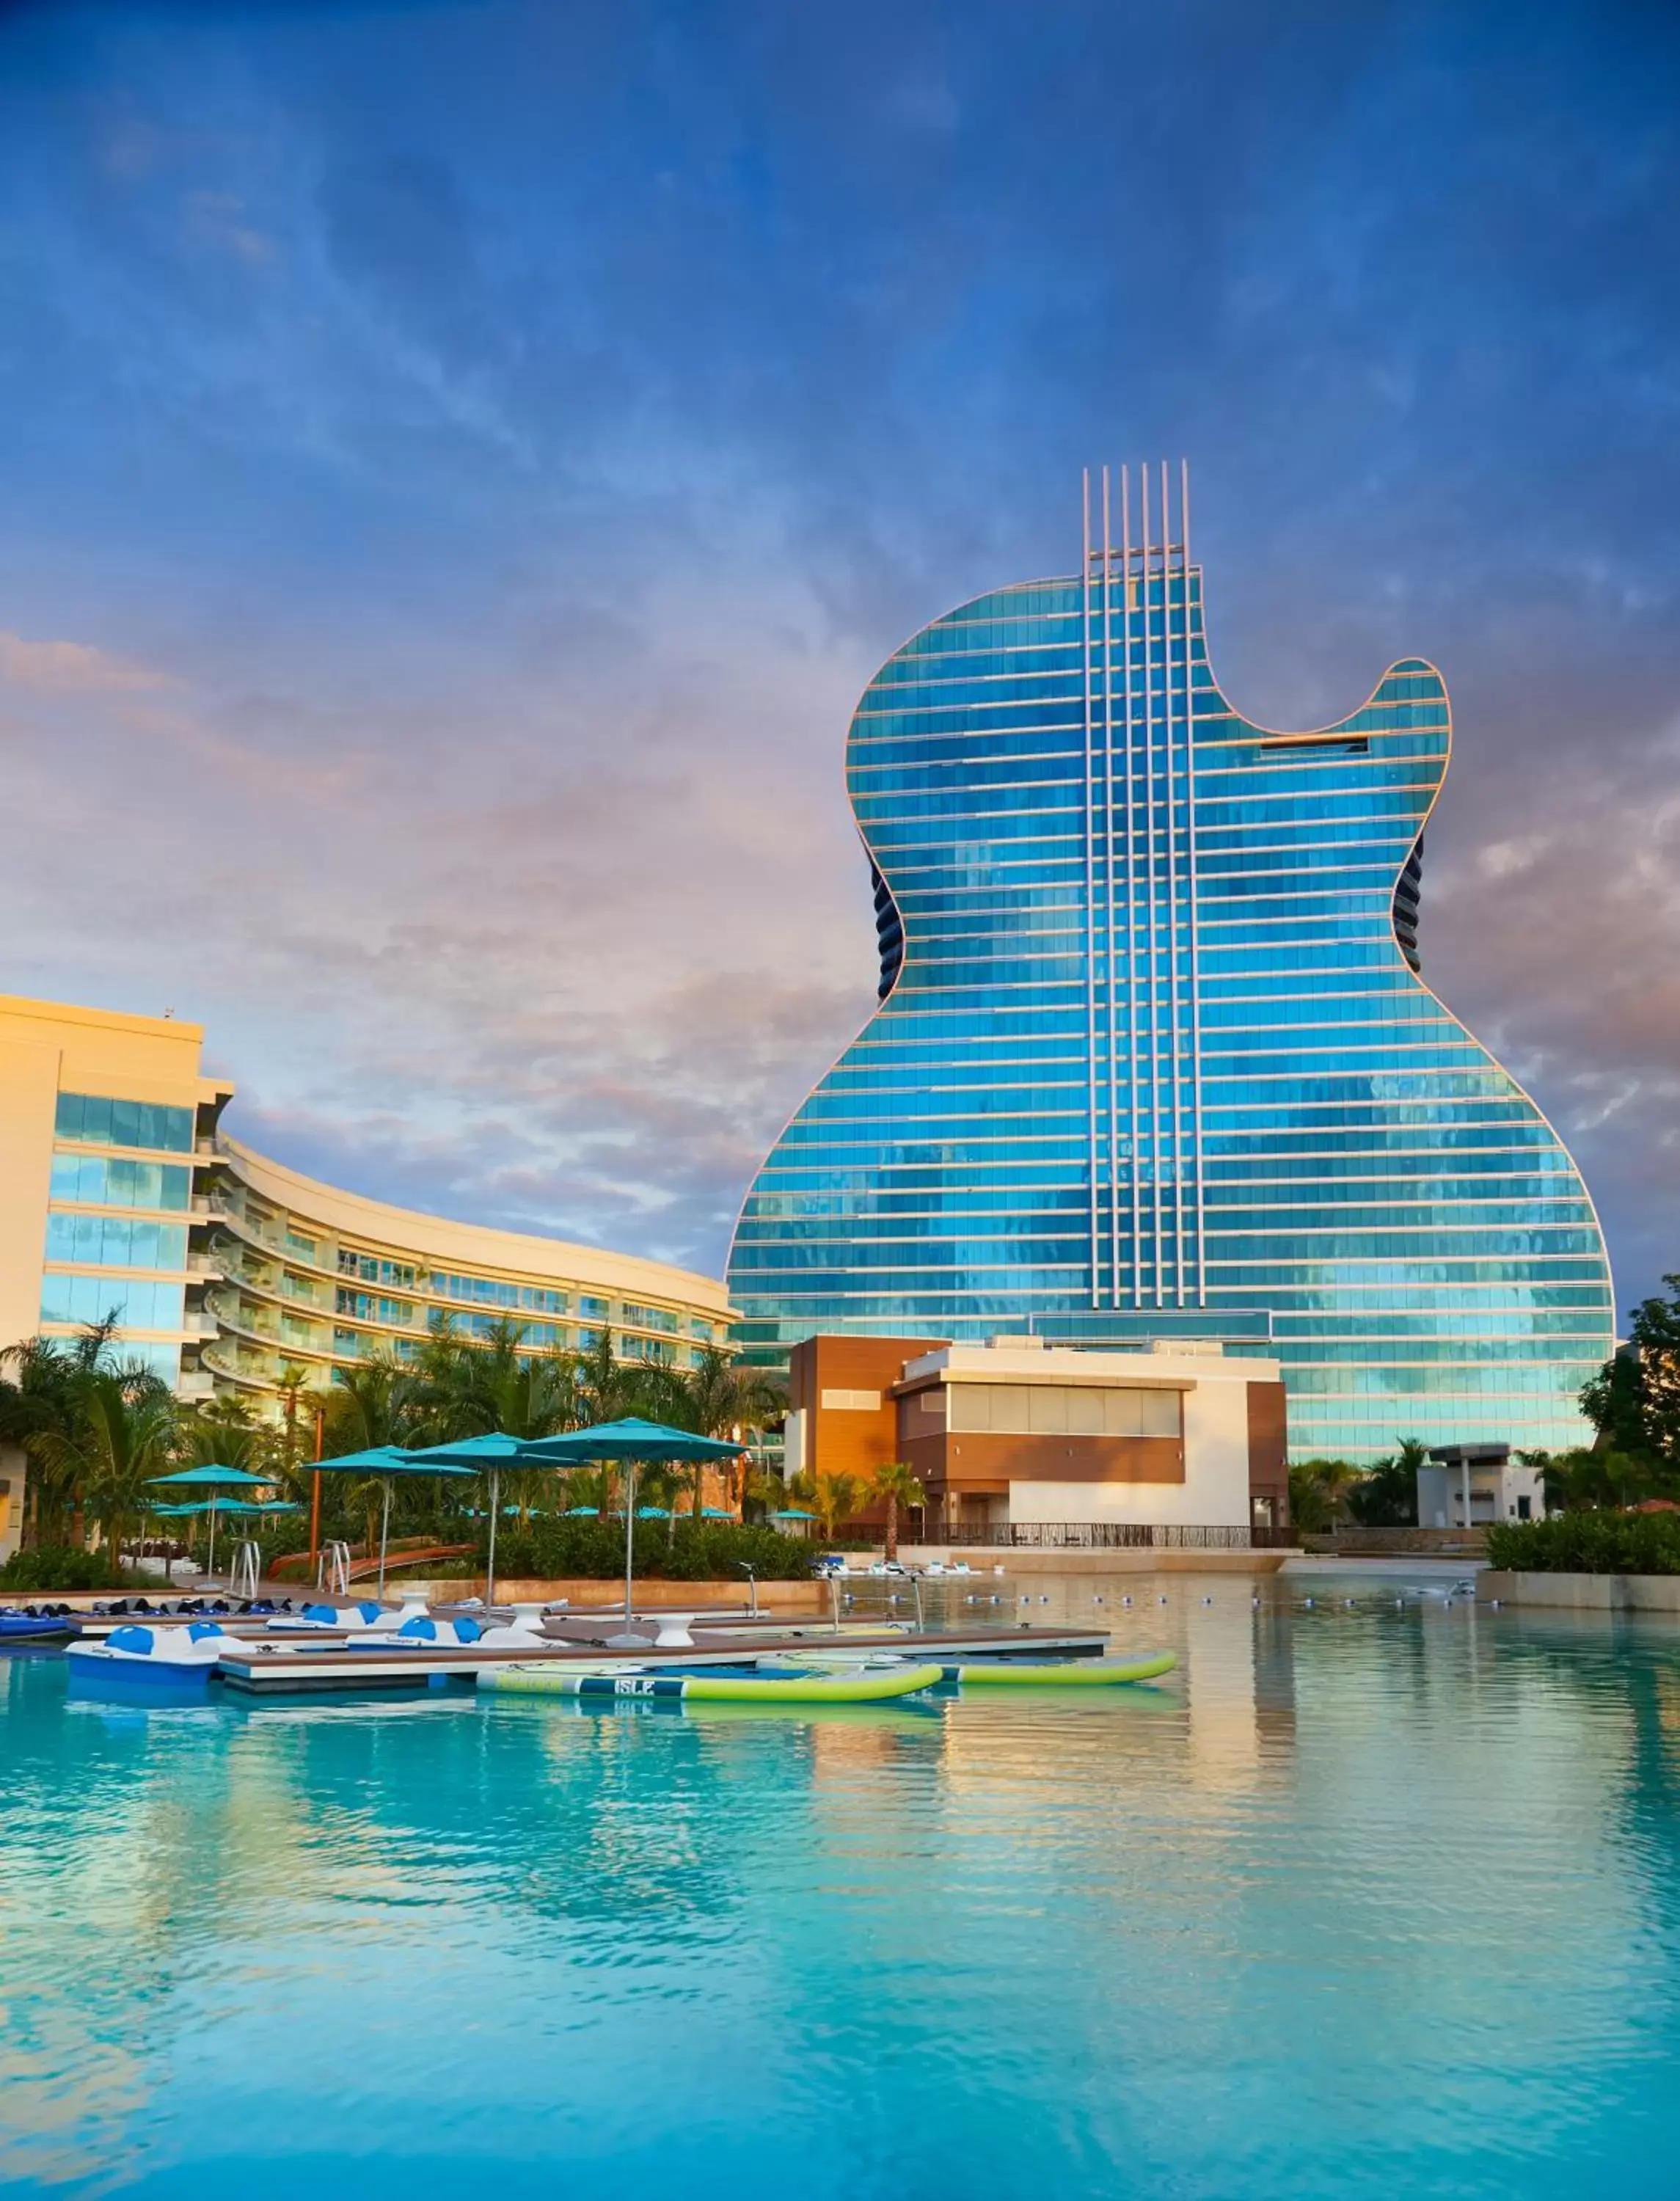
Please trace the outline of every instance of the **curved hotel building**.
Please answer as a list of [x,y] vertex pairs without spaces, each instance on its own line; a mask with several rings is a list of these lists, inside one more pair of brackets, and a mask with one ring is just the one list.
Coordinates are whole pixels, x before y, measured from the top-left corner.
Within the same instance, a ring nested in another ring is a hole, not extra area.
[[531,1349],[588,1347],[608,1327],[620,1356],[687,1367],[702,1346],[727,1340],[733,1311],[720,1282],[664,1264],[406,1211],[321,1184],[251,1152],[220,1126],[232,1086],[200,1075],[201,1029],[196,1025],[0,997],[0,1347],[34,1335],[66,1335],[115,1310],[125,1356],[146,1359],[188,1399],[232,1394],[273,1412],[283,1369],[297,1368],[318,1388],[374,1348],[414,1352],[433,1314],[448,1313],[468,1336],[512,1317]]
[[1596,1215],[1572,1160],[1535,1103],[1432,992],[1420,971],[1417,927],[1424,829],[1448,766],[1451,717],[1441,675],[1416,657],[1393,665],[1360,709],[1313,732],[1272,731],[1237,713],[1208,665],[1201,572],[1190,557],[1188,478],[1160,468],[1087,485],[1084,563],[1072,576],[1000,588],[936,619],[893,654],[862,696],[847,742],[849,790],[872,865],[881,962],[879,1008],[775,1143],[743,1204],[728,1274],[753,1357],[778,1359],[816,1333],[931,1336],[971,1345],[1005,1330],[1066,1346],[1219,1339],[1228,1351],[1275,1357],[1289,1387],[1291,1454],[1374,1459],[1403,1436],[1557,1447],[1584,1439],[1575,1394],[1613,1348],[1612,1280]]

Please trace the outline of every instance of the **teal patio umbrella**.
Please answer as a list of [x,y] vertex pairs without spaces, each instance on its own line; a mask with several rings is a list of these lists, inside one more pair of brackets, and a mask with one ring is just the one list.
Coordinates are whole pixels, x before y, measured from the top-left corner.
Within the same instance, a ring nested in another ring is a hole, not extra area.
[[313,1464],[321,1472],[355,1472],[379,1478],[383,1482],[383,1494],[378,1588],[383,1596],[385,1581],[389,1522],[393,1482],[397,1476],[443,1474],[467,1474],[476,1471],[469,1466],[459,1466],[433,1460],[422,1464],[419,1457],[400,1447],[386,1446],[323,1459]]
[[644,1464],[697,1464],[737,1458],[743,1446],[630,1417],[525,1444],[520,1449],[526,1461],[561,1466],[604,1461],[623,1463],[629,1471],[624,1504],[626,1539],[625,1618],[627,1626],[633,1618],[634,1477],[636,1467]]
[[667,1520],[673,1517],[672,1510],[655,1505],[643,1505],[636,1508],[636,1518],[650,1520],[661,1519]]
[[490,1482],[489,1508],[490,1515],[485,1606],[494,1602],[496,1530],[499,1511],[499,1473],[504,1466],[541,1464],[533,1459],[532,1444],[497,1431],[407,1452],[405,1456],[414,1466],[424,1463],[457,1472],[487,1472]]
[[[150,1487],[220,1489],[267,1487],[273,1478],[215,1463],[208,1463],[149,1480]],[[214,1573],[216,1521],[220,1506],[214,1494],[209,1501],[210,1534],[207,1573]]]
[[589,1506],[577,1506],[567,1509],[564,1517],[581,1517],[596,1518],[599,1517],[599,1508]]
[[729,1510],[703,1505],[700,1510],[700,1518],[706,1519],[731,1521],[736,1517]]

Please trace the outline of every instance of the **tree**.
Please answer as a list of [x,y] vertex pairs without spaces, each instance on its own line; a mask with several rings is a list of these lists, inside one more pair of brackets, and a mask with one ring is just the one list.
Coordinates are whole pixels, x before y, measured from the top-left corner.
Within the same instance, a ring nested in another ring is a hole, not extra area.
[[1541,1466],[1548,1511],[1574,1512],[1624,1508],[1649,1492],[1654,1479],[1650,1460],[1612,1447],[1574,1448],[1532,1463]]
[[1317,1459],[1289,1466],[1289,1476],[1290,1519],[1295,1528],[1308,1533],[1325,1532],[1333,1527],[1345,1508],[1349,1490],[1361,1480],[1360,1470],[1346,1460]]
[[[855,1511],[865,1487],[858,1477],[845,1472],[836,1472],[815,1477],[814,1494],[824,1535],[829,1539],[834,1535],[837,1522],[849,1517]],[[919,1496],[910,1502],[923,1503]]]
[[1598,1449],[1616,1449],[1631,1459],[1648,1454],[1660,1473],[1671,1476],[1680,1473],[1680,1274],[1670,1273],[1663,1277],[1667,1296],[1648,1296],[1632,1312],[1628,1343],[1582,1388],[1581,1409],[1596,1429]]
[[898,1510],[901,1504],[908,1507],[925,1505],[925,1492],[908,1463],[892,1462],[875,1469],[868,1485],[872,1494],[883,1498],[886,1502],[885,1556],[889,1561],[895,1560],[897,1553]]
[[1347,1509],[1355,1521],[1366,1527],[1402,1527],[1417,1525],[1417,1472],[1430,1464],[1429,1448],[1422,1439],[1414,1437],[1398,1440],[1398,1450],[1347,1489]]
[[[701,1351],[694,1367],[678,1380],[680,1396],[671,1418],[698,1433],[720,1439],[741,1439],[744,1452],[747,1439],[786,1413],[785,1396],[780,1385],[767,1372],[739,1361],[715,1345],[708,1345]],[[692,1475],[692,1508],[697,1515],[703,1500],[704,1469],[696,1465]]]
[[42,1458],[85,1494],[115,1561],[119,1553],[125,1529],[144,1512],[151,1480],[170,1471],[177,1435],[174,1402],[166,1386],[148,1370],[93,1369],[83,1371],[78,1382],[76,1424],[69,1433],[46,1432],[38,1440]]
[[72,1454],[50,1440],[73,1438],[79,1427],[84,1379],[109,1363],[117,1324],[115,1312],[100,1322],[87,1325],[72,1341],[31,1337],[0,1353],[0,1367],[9,1366],[15,1374],[0,1377],[0,1441],[20,1445],[30,1461],[23,1541],[29,1547],[67,1536],[78,1547],[83,1541],[81,1513],[85,1492],[77,1481]]

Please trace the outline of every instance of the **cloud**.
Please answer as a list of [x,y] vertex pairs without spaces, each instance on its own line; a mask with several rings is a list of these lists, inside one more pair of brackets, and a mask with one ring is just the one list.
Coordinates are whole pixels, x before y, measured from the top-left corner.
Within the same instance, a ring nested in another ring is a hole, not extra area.
[[[475,9],[150,9],[17,18],[0,72],[0,678],[7,708],[0,834],[4,985],[200,1017],[252,1142],[386,1197],[715,1265],[760,1151],[867,1011],[875,967],[866,880],[840,776],[847,713],[872,670],[908,632],[969,594],[1076,563],[1080,465],[1190,453],[1219,672],[1238,708],[1278,726],[1336,717],[1400,654],[1440,662],[1454,696],[1456,755],[1428,843],[1422,942],[1430,981],[1518,1069],[1577,1148],[1607,1220],[1625,1300],[1679,1259],[1679,842],[1670,812],[1680,675],[1680,303],[1659,280],[1680,210],[1680,20],[1636,0],[1559,0],[1542,15],[1413,0],[1038,9],[975,0],[958,33],[927,0],[857,0],[843,17],[762,5],[672,11],[496,0]],[[120,635],[125,657],[25,635]]]
[[48,696],[145,694],[174,686],[173,677],[150,666],[119,657],[87,645],[63,640],[32,641],[14,633],[0,631],[0,681],[26,692]]

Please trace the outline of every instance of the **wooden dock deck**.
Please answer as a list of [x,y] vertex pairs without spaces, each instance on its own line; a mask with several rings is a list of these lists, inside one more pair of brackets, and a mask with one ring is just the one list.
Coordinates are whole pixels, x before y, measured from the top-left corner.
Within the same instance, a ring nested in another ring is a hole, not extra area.
[[418,1688],[474,1679],[479,1672],[508,1665],[589,1664],[606,1659],[646,1664],[733,1664],[746,1657],[788,1656],[818,1649],[889,1650],[915,1657],[1035,1655],[1097,1656],[1107,1646],[1107,1630],[1086,1628],[996,1627],[916,1633],[870,1626],[845,1627],[839,1635],[826,1623],[806,1626],[735,1623],[709,1628],[696,1623],[693,1647],[605,1647],[602,1644],[556,1640],[543,1649],[421,1645],[408,1648],[337,1641],[236,1641],[221,1658],[217,1670],[230,1687],[259,1696]]

